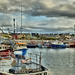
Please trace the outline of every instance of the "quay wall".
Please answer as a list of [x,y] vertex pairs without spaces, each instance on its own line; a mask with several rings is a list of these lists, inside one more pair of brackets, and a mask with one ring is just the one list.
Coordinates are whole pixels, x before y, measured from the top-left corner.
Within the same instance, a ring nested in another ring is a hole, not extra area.
[[[48,42],[47,41],[52,43],[52,42],[56,40],[15,40],[17,42],[21,42],[29,44],[27,43],[31,43],[31,41],[35,41],[36,44],[44,42]],[[66,43],[71,41],[67,40],[64,40],[63,43],[66,42]],[[11,40],[13,41],[15,41],[13,40]]]
[[[11,40],[12,43],[16,42],[20,42],[30,44],[31,42],[32,41],[36,42],[34,43],[36,44],[44,42],[48,42],[47,41],[52,43],[52,42],[57,40]],[[4,43],[6,44],[10,44],[10,41],[7,40],[7,42],[5,39]],[[63,43],[71,42],[68,40],[67,41],[63,41]]]
[[[48,42],[46,41],[51,42],[53,42],[55,40],[14,40],[17,42],[29,43],[31,43],[31,41],[35,41],[36,44],[44,42]],[[14,41],[13,39],[12,41]]]

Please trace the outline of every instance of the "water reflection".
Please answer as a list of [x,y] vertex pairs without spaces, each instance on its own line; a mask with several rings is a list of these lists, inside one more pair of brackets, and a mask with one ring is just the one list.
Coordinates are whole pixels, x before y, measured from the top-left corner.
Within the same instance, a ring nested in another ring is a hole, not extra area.
[[39,54],[41,50],[42,54],[42,57],[43,55],[42,60],[42,64],[49,69],[49,70],[51,74],[52,75],[75,75],[75,58],[74,60],[75,56],[75,49],[73,48],[57,49],[49,49],[45,48],[47,49],[43,48],[31,48],[33,49],[28,49],[27,53],[28,52],[29,54],[31,52],[35,54],[35,53]]

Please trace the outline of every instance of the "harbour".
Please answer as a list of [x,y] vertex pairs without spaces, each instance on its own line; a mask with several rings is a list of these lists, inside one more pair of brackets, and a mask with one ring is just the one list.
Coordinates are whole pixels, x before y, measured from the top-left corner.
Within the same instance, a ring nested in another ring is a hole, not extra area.
[[35,54],[39,54],[41,51],[42,60],[41,61],[43,66],[47,68],[49,71],[50,75],[74,75],[75,73],[74,68],[75,70],[75,58],[74,60],[75,56],[75,48],[69,48],[61,49],[57,49],[43,48],[39,49],[41,48],[28,48],[27,53],[25,54],[31,53]]
[[54,0],[16,0],[10,1],[12,0],[8,0],[0,2],[0,75],[75,75],[75,19],[75,12],[74,10],[75,6],[75,2],[74,0],[70,1],[71,0],[66,0],[63,2],[62,0],[58,1]]
[[51,75],[75,75],[75,70],[74,72],[75,66],[75,48],[71,48],[61,49],[50,49],[46,48],[48,49],[42,48],[43,49],[36,48],[32,48],[34,49],[28,49],[27,53],[28,52],[38,53],[38,55],[41,50],[42,54],[42,64],[47,68],[48,68]]

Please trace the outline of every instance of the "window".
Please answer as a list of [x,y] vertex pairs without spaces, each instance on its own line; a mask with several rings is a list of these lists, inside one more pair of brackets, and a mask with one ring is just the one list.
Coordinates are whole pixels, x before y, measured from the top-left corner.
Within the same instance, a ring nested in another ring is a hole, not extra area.
[[47,72],[45,72],[44,75],[47,75]]
[[35,74],[38,75],[42,75],[40,72],[39,74]]
[[5,48],[4,46],[3,49]]
[[6,47],[5,48],[6,50]]

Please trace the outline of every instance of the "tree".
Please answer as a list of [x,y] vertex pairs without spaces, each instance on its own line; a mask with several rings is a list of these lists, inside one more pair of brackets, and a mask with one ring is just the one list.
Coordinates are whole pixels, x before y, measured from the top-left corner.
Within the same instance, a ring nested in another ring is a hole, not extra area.
[[40,37],[39,34],[36,34],[35,37],[39,38]]

